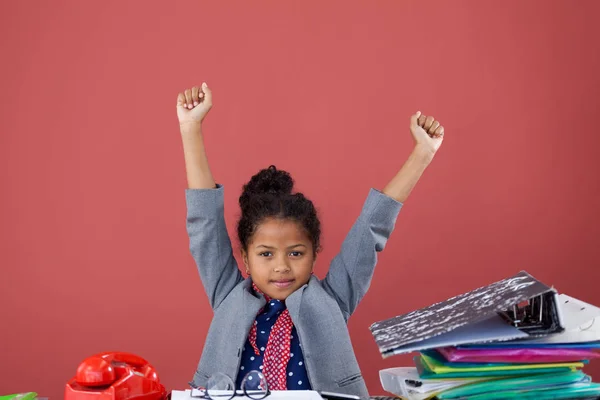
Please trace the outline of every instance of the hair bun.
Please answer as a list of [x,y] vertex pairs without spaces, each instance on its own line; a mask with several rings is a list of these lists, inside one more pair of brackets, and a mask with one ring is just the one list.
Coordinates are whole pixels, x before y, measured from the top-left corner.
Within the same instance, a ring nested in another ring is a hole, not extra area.
[[291,176],[287,171],[279,170],[273,164],[267,168],[260,170],[258,173],[251,177],[250,181],[243,186],[243,191],[240,197],[239,202],[243,210],[247,204],[248,204],[252,196],[267,194],[278,196],[282,195],[291,194],[293,188],[294,182]]

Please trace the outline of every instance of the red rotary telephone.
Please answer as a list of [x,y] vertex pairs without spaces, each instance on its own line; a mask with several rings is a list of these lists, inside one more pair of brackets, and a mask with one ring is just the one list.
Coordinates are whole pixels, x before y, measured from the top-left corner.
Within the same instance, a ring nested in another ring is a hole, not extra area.
[[75,377],[68,382],[65,389],[65,400],[127,400],[133,398],[137,400],[164,400],[166,396],[166,390],[160,382],[155,369],[144,359],[133,354],[120,352],[107,352],[88,357],[79,365]]

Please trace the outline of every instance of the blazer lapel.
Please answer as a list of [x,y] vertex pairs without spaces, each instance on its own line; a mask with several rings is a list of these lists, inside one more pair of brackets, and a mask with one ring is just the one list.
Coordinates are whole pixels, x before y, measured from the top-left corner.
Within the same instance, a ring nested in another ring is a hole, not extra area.
[[259,311],[267,303],[263,295],[255,294],[252,288],[252,282],[250,278],[248,278],[244,281],[243,290],[243,302],[244,306],[242,315],[240,321],[242,321],[242,327],[241,331],[244,335],[244,342],[252,325],[254,322]]
[[[285,302],[291,318],[295,326],[298,320],[300,322],[300,311],[302,296],[304,289],[308,286],[305,284],[289,296],[288,297]],[[310,281],[317,279],[314,276],[311,276]]]

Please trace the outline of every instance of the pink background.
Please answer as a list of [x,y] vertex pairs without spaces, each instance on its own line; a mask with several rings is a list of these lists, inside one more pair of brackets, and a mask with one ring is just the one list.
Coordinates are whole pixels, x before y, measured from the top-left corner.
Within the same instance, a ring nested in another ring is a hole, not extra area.
[[[34,391],[53,399],[62,397],[65,384],[83,358],[100,351],[119,350],[140,354],[155,366],[168,389],[184,389],[197,364],[212,314],[189,252],[185,226],[185,172],[175,110],[177,92],[206,80],[214,91],[214,105],[205,125],[207,151],[216,180],[226,186],[226,220],[233,234],[240,186],[261,168],[274,164],[293,173],[297,186],[317,204],[324,226],[323,248],[316,274],[322,277],[360,209],[370,187],[382,188],[402,165],[413,146],[407,119],[416,110],[436,116],[446,127],[446,141],[402,211],[396,229],[380,259],[372,287],[348,326],[370,392],[381,393],[378,369],[412,364],[411,355],[382,359],[368,329],[372,322],[405,313],[525,270],[560,291],[599,306],[600,171],[598,122],[600,67],[597,21],[600,5],[598,1],[553,1],[201,2],[178,1],[157,3],[133,1],[4,1],[0,3],[1,83],[0,132],[0,393]],[[600,363],[594,361],[587,370],[600,381]]]

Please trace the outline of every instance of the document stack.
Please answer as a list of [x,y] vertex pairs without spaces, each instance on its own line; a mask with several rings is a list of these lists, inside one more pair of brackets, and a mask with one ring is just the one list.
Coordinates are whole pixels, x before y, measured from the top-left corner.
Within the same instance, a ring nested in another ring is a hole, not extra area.
[[393,368],[379,371],[384,390],[412,400],[441,399],[596,399],[600,398],[600,384],[596,383],[582,370],[585,365],[600,356],[600,309],[569,296],[560,294],[523,271],[517,275],[413,312],[375,323],[370,328],[383,357],[418,351],[414,367]]

